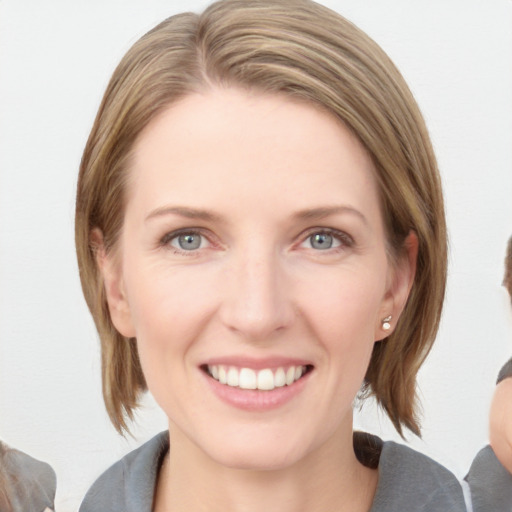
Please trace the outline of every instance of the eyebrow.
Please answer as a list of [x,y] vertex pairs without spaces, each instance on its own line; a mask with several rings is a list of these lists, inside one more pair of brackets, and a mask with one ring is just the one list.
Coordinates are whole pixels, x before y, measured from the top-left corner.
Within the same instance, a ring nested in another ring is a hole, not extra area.
[[368,220],[360,211],[352,207],[343,205],[329,206],[302,210],[296,213],[294,217],[300,220],[320,220],[333,215],[342,214],[352,214],[359,218],[364,224],[368,225]]
[[165,207],[157,208],[148,214],[145,219],[146,222],[154,218],[170,215],[175,215],[190,219],[206,221],[217,221],[221,220],[221,217],[207,210],[180,206],[167,206]]
[[[146,222],[152,219],[169,215],[175,215],[190,219],[213,222],[223,220],[220,216],[208,210],[181,206],[165,206],[154,210],[147,215],[145,219]],[[301,210],[295,213],[293,217],[298,220],[308,221],[315,220],[321,220],[330,216],[340,214],[351,214],[357,216],[364,224],[368,224],[366,217],[358,210],[352,207],[343,205],[335,206],[320,207]]]

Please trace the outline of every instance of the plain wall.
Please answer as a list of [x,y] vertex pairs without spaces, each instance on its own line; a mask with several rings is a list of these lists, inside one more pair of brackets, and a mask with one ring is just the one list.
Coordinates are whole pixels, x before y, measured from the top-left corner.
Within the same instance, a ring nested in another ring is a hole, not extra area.
[[[81,154],[107,81],[120,58],[136,39],[164,17],[185,10],[200,10],[208,3],[201,1],[127,0],[0,0],[0,439],[51,464],[58,474],[57,511],[75,511],[88,486],[110,463],[166,426],[165,419],[148,397],[139,415],[133,439],[118,436],[108,421],[101,398],[98,337],[80,291],[73,239],[74,192]],[[444,183],[451,248],[447,299],[440,333],[435,347],[419,376],[423,405],[423,440],[408,438],[413,447],[433,456],[462,478],[477,450],[486,443],[488,410],[498,369],[512,353],[512,317],[509,300],[501,284],[506,240],[512,233],[512,6],[511,0],[333,0],[324,2],[360,26],[386,50],[403,73],[417,99],[429,126]],[[356,415],[356,425],[387,438],[397,438],[385,418],[370,405]]]

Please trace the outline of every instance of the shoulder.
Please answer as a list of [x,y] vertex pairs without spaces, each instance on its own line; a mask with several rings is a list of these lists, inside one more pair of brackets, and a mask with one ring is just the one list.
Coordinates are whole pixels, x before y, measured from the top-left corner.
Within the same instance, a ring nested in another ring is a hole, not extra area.
[[411,512],[465,512],[466,508],[462,488],[459,482],[451,472],[430,458],[406,446],[391,442],[384,442],[378,466],[379,472],[379,481],[373,507],[371,512],[394,512],[398,510],[407,510]]
[[506,378],[508,378],[512,377],[512,357],[501,369],[498,376],[497,381],[497,383],[499,383]]
[[168,432],[162,432],[135,450],[128,454],[103,473],[92,486],[87,493],[80,507],[80,512],[151,512],[155,484],[162,458],[168,450],[169,445]]
[[[46,463],[38,460],[18,450],[11,448],[0,442],[0,477],[3,477],[5,486],[0,493],[0,510],[7,510],[11,508],[15,510],[42,510],[46,508],[53,510],[56,488],[56,476],[54,470]],[[4,500],[9,501],[12,507],[8,507]]]
[[465,479],[468,483],[471,491],[474,512],[480,512],[492,510],[494,512],[509,512],[512,508],[512,475],[500,463],[490,446],[486,446],[477,454]]

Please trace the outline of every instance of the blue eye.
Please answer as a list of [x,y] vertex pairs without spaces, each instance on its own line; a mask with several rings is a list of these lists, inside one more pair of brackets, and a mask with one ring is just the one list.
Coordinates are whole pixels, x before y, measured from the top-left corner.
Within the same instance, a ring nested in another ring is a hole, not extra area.
[[312,248],[320,250],[324,250],[332,248],[334,243],[334,238],[331,234],[327,233],[316,233],[308,237]]
[[191,233],[183,233],[172,238],[171,241],[171,245],[176,248],[181,250],[188,251],[193,251],[198,249],[202,247],[203,243],[203,236],[198,233],[189,232]]
[[311,234],[305,238],[301,245],[306,248],[315,250],[316,251],[324,251],[346,248],[353,246],[353,239],[347,234],[341,231],[330,229],[320,229],[316,231],[310,231]]

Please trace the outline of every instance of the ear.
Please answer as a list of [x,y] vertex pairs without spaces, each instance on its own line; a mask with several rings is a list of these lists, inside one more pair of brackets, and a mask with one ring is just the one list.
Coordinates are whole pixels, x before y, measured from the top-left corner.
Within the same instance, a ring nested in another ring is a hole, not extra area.
[[101,275],[110,315],[112,322],[121,335],[130,338],[135,336],[135,330],[133,325],[128,301],[126,297],[122,275],[122,271],[119,259],[113,251],[106,252],[103,235],[100,229],[96,228],[91,231],[91,243],[95,250],[96,262]]
[[[375,340],[379,341],[389,336],[394,330],[401,314],[405,306],[415,278],[418,249],[418,239],[415,231],[410,231],[404,242],[403,249],[396,262],[391,266],[388,278],[387,290],[381,306],[381,312],[375,327]],[[384,329],[384,319],[391,316],[388,329]]]

